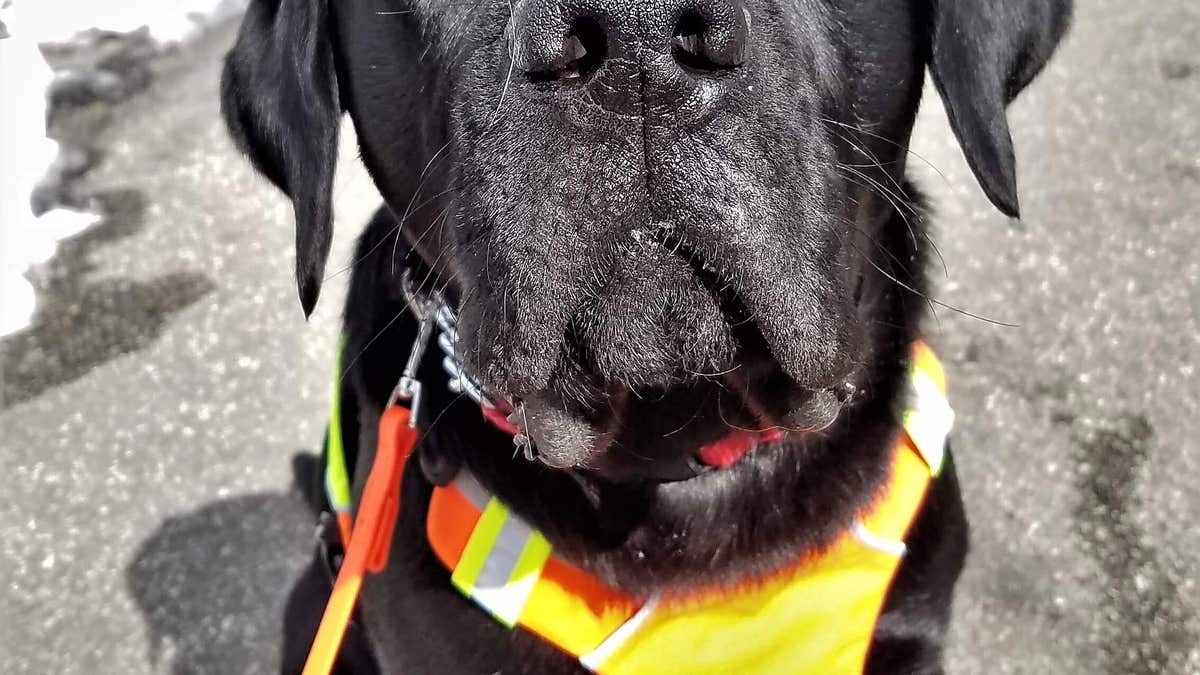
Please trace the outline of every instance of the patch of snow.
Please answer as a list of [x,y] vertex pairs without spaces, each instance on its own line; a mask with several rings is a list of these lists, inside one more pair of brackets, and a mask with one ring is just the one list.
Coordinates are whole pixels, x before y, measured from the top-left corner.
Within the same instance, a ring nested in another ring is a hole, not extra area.
[[204,26],[236,14],[245,8],[246,0],[16,0],[28,30],[40,42],[66,42],[79,33],[94,28],[117,32],[130,32],[146,26],[154,39],[162,43],[178,42],[186,39]]
[[58,241],[79,233],[99,220],[94,214],[57,208],[36,218],[32,212],[31,195],[58,155],[58,144],[46,137],[47,91],[54,76],[37,46],[42,43],[70,42],[77,34],[96,28],[116,32],[130,32],[146,26],[152,38],[161,43],[181,42],[206,26],[244,10],[247,0],[0,0],[0,87],[4,101],[0,108],[0,337],[28,327],[35,310],[35,292],[25,275],[30,266],[46,261],[53,255]]
[[37,218],[30,217],[24,222],[18,222],[17,227],[4,227],[3,238],[0,242],[4,249],[0,253],[0,336],[11,334],[28,326],[34,316],[36,298],[34,288],[25,277],[24,272],[30,266],[46,262],[55,252],[58,241],[76,235],[99,221],[95,214],[61,208],[52,210]]
[[0,111],[0,336],[23,328],[32,317],[34,290],[24,276],[29,266],[53,253],[56,237],[40,227],[32,212],[31,197],[34,187],[46,176],[46,171],[57,155],[59,145],[45,136],[46,90],[54,76],[35,43],[25,32],[13,7],[0,7],[0,18],[9,36],[0,41],[0,88],[4,93],[5,102]]

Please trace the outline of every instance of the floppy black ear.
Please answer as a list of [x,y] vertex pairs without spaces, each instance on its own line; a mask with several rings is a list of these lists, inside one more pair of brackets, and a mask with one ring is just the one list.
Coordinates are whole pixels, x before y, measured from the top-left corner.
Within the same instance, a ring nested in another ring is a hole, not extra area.
[[951,124],[971,168],[988,197],[999,210],[1012,217],[1019,217],[1015,159],[1005,108],[1043,68],[1068,26],[1072,4],[1070,0],[931,0],[931,43],[930,70],[947,108]]
[[247,10],[237,41],[226,58],[221,87],[223,115],[232,136],[258,169],[292,199],[296,225],[296,273],[300,299],[306,315],[310,315],[317,301],[332,238],[332,188],[336,159],[341,108],[330,36],[327,0],[253,0]]

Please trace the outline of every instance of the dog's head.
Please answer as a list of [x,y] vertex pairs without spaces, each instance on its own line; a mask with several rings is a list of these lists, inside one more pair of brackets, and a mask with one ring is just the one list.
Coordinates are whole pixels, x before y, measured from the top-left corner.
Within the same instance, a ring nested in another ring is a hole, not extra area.
[[297,275],[305,311],[316,303],[331,238],[330,196],[340,116],[352,115],[365,162],[407,239],[427,267],[448,283],[463,316],[460,347],[466,361],[490,389],[518,403],[545,462],[557,467],[587,466],[612,475],[685,476],[695,469],[695,449],[728,442],[729,429],[823,430],[862,386],[878,307],[869,290],[895,266],[882,242],[913,206],[903,180],[907,144],[927,68],[932,71],[967,159],[992,203],[1010,216],[1018,213],[1014,159],[1004,108],[1040,69],[1066,27],[1068,0],[343,0],[254,0],[227,65],[222,92],[228,125],[259,168],[294,200],[297,225]]

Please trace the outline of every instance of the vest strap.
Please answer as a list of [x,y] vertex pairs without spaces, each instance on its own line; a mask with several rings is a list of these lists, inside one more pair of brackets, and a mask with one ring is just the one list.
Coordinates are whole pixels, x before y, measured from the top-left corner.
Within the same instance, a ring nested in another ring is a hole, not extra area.
[[[842,637],[827,644],[819,671],[838,674],[860,672],[874,623],[895,570],[906,551],[905,538],[932,480],[942,469],[945,441],[954,418],[945,394],[945,375],[940,363],[927,345],[914,344],[906,407],[902,418],[904,431],[896,446],[891,477],[877,499],[863,511],[850,529],[821,556],[781,575],[732,603],[718,598],[695,607],[654,597],[641,604],[555,556],[550,543],[464,472],[450,486],[434,489],[426,527],[432,548],[451,573],[452,584],[509,629],[519,625],[578,658],[590,671],[607,675],[642,675],[658,658],[648,653],[675,641],[678,622],[705,627],[704,616],[710,612],[717,623],[744,620],[746,607],[756,607],[751,616],[788,598],[777,610],[779,620],[797,621],[796,606],[815,606],[803,620],[819,612],[836,613],[841,605],[860,622],[841,631]],[[778,672],[783,662],[773,660],[770,669],[752,669],[743,672]],[[772,594],[755,605],[754,592]],[[724,614],[734,606],[741,608],[730,617]],[[810,629],[829,632],[817,622]],[[763,629],[779,629],[766,620]],[[711,672],[683,669],[678,672]]]
[[329,426],[327,432],[324,480],[323,481],[327,500],[336,518],[343,546],[348,546],[352,532],[352,498],[351,483],[345,454],[341,410],[342,371],[345,346],[345,337],[340,339],[334,366],[334,373]]
[[511,628],[516,624],[551,553],[551,546],[540,533],[531,529],[523,520],[511,516],[507,507],[497,499],[492,498],[488,503],[475,525],[451,577],[451,583],[465,595],[474,599],[506,627]]

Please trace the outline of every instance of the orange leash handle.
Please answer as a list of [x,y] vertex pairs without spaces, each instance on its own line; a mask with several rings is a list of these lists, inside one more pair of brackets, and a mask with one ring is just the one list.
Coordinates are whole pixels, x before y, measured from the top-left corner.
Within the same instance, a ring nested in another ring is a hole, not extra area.
[[403,468],[417,440],[417,430],[410,425],[411,413],[408,408],[396,405],[388,408],[380,418],[377,451],[369,474],[346,553],[303,671],[303,675],[328,675],[333,667],[362,586],[365,572],[378,573],[386,567],[400,502],[400,481]]

